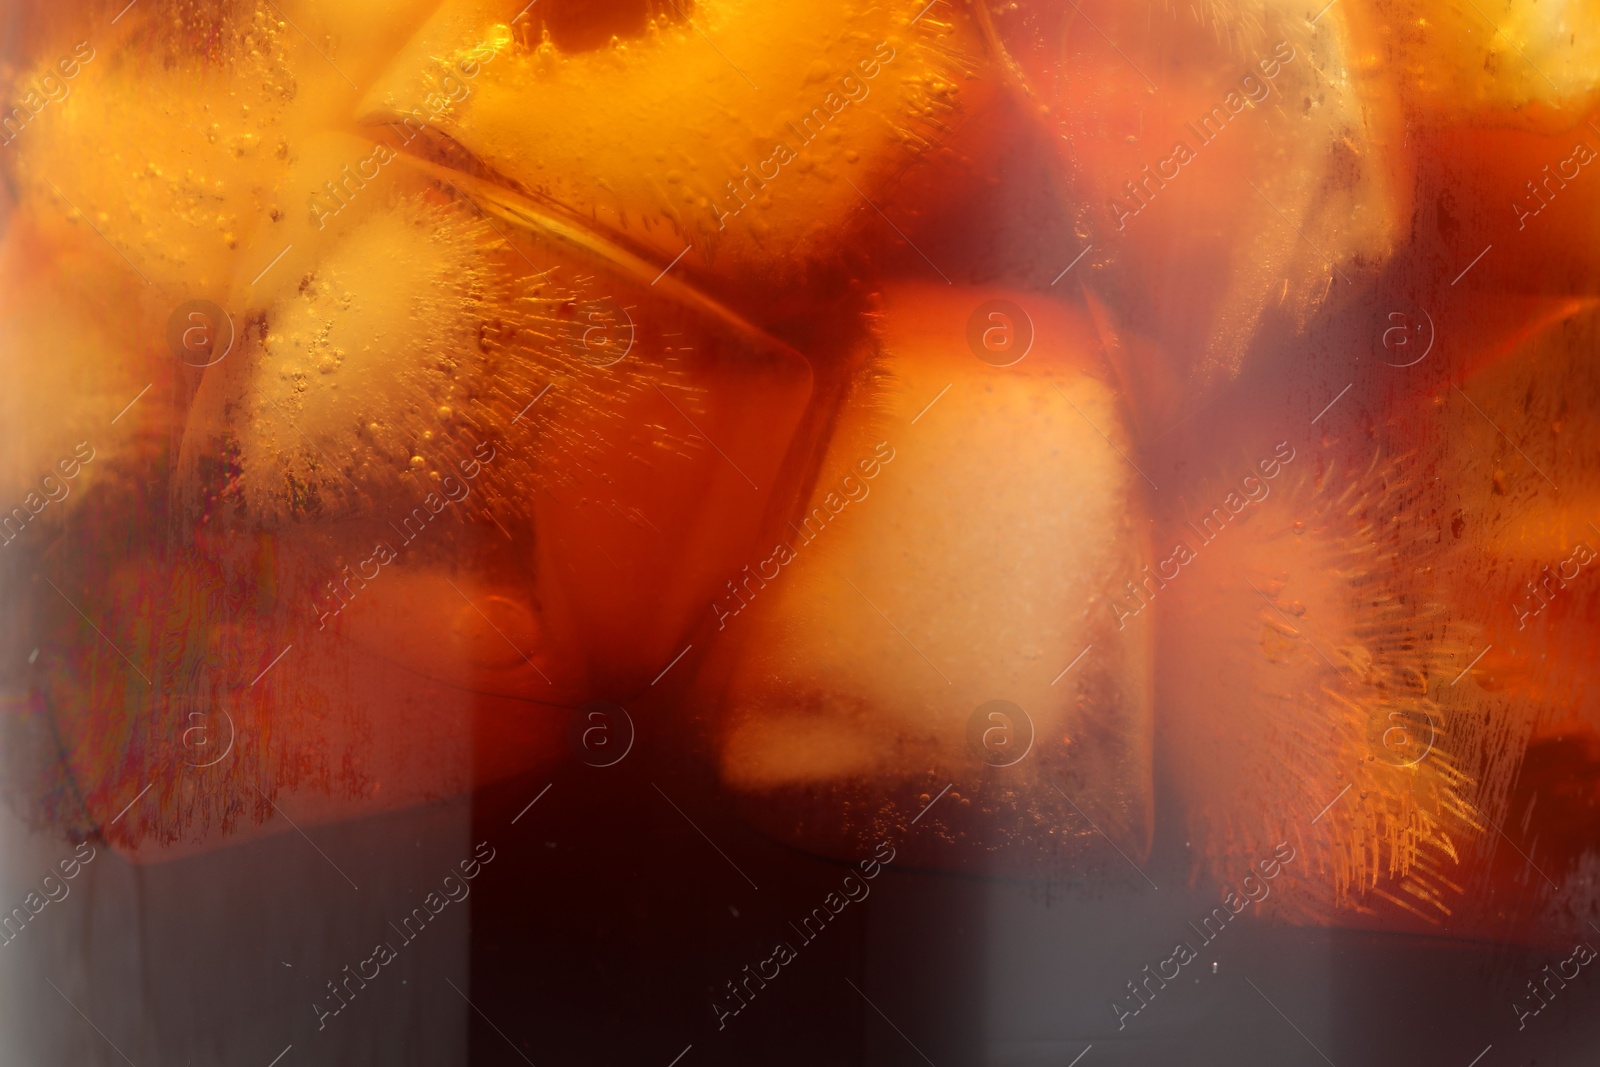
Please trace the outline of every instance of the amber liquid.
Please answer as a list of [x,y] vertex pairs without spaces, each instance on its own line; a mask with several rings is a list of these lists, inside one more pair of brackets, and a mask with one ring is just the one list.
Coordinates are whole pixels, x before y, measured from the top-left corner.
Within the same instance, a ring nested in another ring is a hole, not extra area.
[[[89,840],[97,889],[13,912],[3,937],[134,1060],[291,1055],[316,1062],[1067,1063],[1092,1044],[1096,1060],[1230,1062],[1416,1062],[1495,1048],[1555,1058],[1595,1047],[1578,949],[1593,927],[1600,713],[1589,690],[1600,611],[1595,342],[1596,64],[1584,32],[1556,32],[1531,4],[1508,6],[1499,37],[1445,4],[1137,8],[1116,4],[590,4],[182,5],[13,11],[0,310],[11,429],[3,460],[4,700],[19,870]],[[149,966],[124,994],[84,898],[134,913]],[[17,1025],[19,1059],[72,1062],[53,1015]],[[496,854],[471,881],[472,904],[423,901],[482,844]]]

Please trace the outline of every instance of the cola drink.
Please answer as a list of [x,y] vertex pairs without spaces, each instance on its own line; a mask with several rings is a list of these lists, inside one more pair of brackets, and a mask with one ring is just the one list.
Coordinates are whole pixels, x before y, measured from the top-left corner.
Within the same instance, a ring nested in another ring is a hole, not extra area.
[[1594,241],[1597,62],[1581,9],[1347,1],[1307,10],[1276,0],[1136,7],[1111,0],[860,4],[644,0],[326,4],[191,0],[50,7],[27,0],[7,13],[0,316],[7,381],[0,543],[5,649],[7,1055],[20,1061],[503,1062],[820,1063],[1373,1062],[1505,1056],[1579,1063],[1600,1039],[1582,1006],[1596,939],[1595,525]]

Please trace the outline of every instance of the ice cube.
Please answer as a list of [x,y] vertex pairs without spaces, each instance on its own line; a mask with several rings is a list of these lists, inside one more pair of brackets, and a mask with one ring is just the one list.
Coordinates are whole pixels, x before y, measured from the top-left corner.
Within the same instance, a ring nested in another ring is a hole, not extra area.
[[[1086,320],[1047,300],[1015,292],[907,285],[884,293],[881,364],[857,384],[834,431],[810,499],[771,548],[735,574],[714,608],[730,665],[720,757],[724,781],[754,801],[764,825],[813,847],[850,851],[852,838],[908,821],[948,783],[955,787],[923,823],[966,835],[974,851],[924,857],[938,864],[985,866],[984,853],[1028,841],[1038,850],[996,863],[1107,863],[1137,880],[1085,822],[1085,815],[1132,857],[1148,848],[1152,816],[1150,777],[1152,620],[1120,619],[1109,610],[1108,592],[1145,577],[1145,490],[1121,407]],[[1009,353],[995,365],[979,357],[986,336]]]
[[1133,5],[1107,0],[1071,5],[1023,4],[995,17],[995,33],[1012,54],[1014,75],[1032,99],[1070,174],[1081,246],[1062,253],[1062,265],[1083,252],[1066,285],[1080,284],[1102,303],[1144,426],[1159,433],[1241,373],[1249,361],[1282,352],[1282,334],[1304,329],[1320,309],[1343,300],[1385,263],[1409,230],[1411,185],[1409,156],[1396,89],[1374,65],[1340,3],[1310,22],[1302,4],[1273,0],[1201,5]]
[[1591,0],[1545,3],[1528,0],[1368,0],[1352,6],[1354,23],[1359,26],[1363,43],[1396,78],[1412,119],[1422,125],[1493,125],[1551,133],[1569,130],[1594,108],[1600,81],[1600,43],[1590,31],[1600,18],[1600,7]]
[[941,4],[923,14],[842,0],[754,7],[724,0],[696,3],[686,16],[663,13],[606,46],[578,49],[534,28],[540,12],[507,26],[500,8],[470,0],[447,0],[367,95],[359,114],[364,123],[405,123],[451,143],[443,150],[468,153],[473,165],[625,241],[663,267],[684,255],[676,270],[769,301],[782,296],[773,287],[799,282],[822,264],[835,265],[857,229],[884,226],[868,200],[943,147],[968,123],[977,123],[998,87],[979,34],[964,9]]

